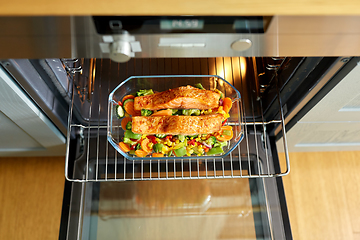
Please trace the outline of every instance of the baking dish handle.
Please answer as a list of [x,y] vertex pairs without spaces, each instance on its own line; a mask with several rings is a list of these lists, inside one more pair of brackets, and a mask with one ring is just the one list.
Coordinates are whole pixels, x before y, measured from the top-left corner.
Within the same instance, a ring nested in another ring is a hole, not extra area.
[[233,107],[236,103],[237,105],[237,109],[238,107],[239,111],[237,115],[238,121],[237,119],[237,123],[233,123],[229,125],[233,125],[234,131],[234,140],[236,141],[240,141],[243,137],[243,129],[242,114],[242,110],[241,97],[232,99],[232,105]]

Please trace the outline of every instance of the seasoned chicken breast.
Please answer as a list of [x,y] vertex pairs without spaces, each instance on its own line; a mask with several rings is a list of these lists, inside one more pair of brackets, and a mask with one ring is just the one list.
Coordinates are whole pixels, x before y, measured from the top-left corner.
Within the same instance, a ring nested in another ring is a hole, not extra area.
[[209,109],[219,107],[220,94],[209,90],[204,90],[200,89],[190,86],[185,86],[145,96],[136,97],[134,100],[134,109],[137,110],[146,109],[150,110],[171,109]]
[[219,131],[221,130],[222,122],[223,117],[222,114],[210,114],[212,115],[190,116],[147,116],[149,117],[141,116],[134,116],[132,119],[132,132],[140,134],[165,134],[176,135],[180,134],[184,135],[207,134]]

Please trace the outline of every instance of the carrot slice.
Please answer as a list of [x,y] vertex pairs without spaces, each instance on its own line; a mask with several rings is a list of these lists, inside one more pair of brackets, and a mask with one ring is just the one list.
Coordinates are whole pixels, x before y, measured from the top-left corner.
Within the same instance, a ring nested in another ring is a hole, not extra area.
[[[224,126],[220,129],[222,130],[217,133],[219,134],[215,134],[217,139],[217,140],[222,141],[227,141],[232,139],[233,137],[233,131],[231,126]],[[229,135],[224,135],[223,132],[225,130],[230,131],[231,134]]]
[[124,105],[123,106],[123,107],[127,113],[133,116],[140,116],[141,114],[141,112],[140,111],[136,111],[134,108],[134,103],[133,101],[129,101]]
[[122,99],[122,103],[125,103],[123,102],[128,99],[132,99],[136,98],[132,95],[127,95]]
[[162,157],[165,155],[162,153],[152,153],[152,157]]
[[130,147],[125,143],[124,142],[120,142],[119,145],[120,149],[124,152],[129,152],[130,151]]
[[222,126],[221,129],[224,130],[231,130],[232,132],[232,126],[228,125],[224,126]]
[[150,116],[171,116],[172,114],[172,110],[170,109],[166,110],[162,110],[154,113]]
[[229,112],[232,106],[232,100],[230,98],[226,97],[223,101],[223,108],[226,113],[230,113]]
[[146,138],[142,140],[141,145],[142,150],[144,150],[144,151],[149,153],[153,150],[147,145],[150,143],[150,140],[147,138]]
[[124,131],[128,130],[126,128],[127,123],[133,120],[132,119],[131,117],[124,117],[121,122],[121,126]]
[[139,157],[144,157],[149,154],[143,150],[139,150],[141,149],[135,151],[135,155]]
[[225,135],[218,135],[220,136],[216,136],[217,140],[222,141],[227,141],[231,140],[233,135],[229,136]]

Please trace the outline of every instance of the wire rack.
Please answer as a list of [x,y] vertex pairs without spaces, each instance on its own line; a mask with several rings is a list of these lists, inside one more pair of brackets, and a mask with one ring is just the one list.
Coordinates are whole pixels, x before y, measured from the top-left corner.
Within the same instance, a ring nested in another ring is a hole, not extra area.
[[[65,174],[67,180],[78,182],[94,182],[140,180],[201,179],[278,177],[289,174],[290,168],[286,142],[286,135],[281,101],[278,94],[276,98],[279,104],[278,119],[265,121],[262,99],[252,94],[245,94],[246,88],[254,88],[251,84],[246,87],[240,80],[240,85],[234,72],[241,69],[241,58],[230,58],[231,62],[232,84],[239,89],[242,95],[246,97],[242,102],[243,123],[244,137],[241,143],[226,158],[216,159],[202,159],[160,160],[148,158],[134,161],[126,159],[113,148],[107,141],[107,112],[107,96],[119,82],[111,79],[126,71],[126,76],[119,77],[123,79],[134,73],[128,70],[134,68],[135,73],[139,63],[136,59],[124,66],[107,60],[96,61],[92,58],[88,76],[84,71],[73,81],[72,102],[69,113],[69,129],[67,139],[67,150]],[[282,126],[283,141],[286,159],[285,167],[280,169],[274,166],[273,155],[271,143],[267,130],[273,124]],[[211,60],[207,59],[209,69],[202,74],[215,74],[210,71]],[[91,94],[85,94],[83,88],[90,89]],[[225,58],[222,58],[224,72],[226,69]],[[144,73],[144,62],[142,62],[142,73]],[[86,60],[82,60],[81,64],[86,65]],[[244,80],[242,76],[240,73],[240,78]],[[217,65],[216,70],[220,69]]]

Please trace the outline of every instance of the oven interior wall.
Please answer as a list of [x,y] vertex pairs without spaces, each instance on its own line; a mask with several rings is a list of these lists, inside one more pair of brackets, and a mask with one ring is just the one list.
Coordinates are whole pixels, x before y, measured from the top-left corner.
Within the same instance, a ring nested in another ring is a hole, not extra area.
[[[75,80],[76,88],[78,92],[75,104],[78,104],[77,109],[80,115],[79,121],[87,121],[89,114],[89,106],[83,106],[90,102],[94,105],[105,106],[107,100],[105,96],[124,80],[131,76],[162,75],[218,75],[226,80],[240,91],[242,99],[244,103],[244,112],[249,121],[257,120],[261,120],[261,115],[268,106],[267,102],[261,104],[262,95],[266,94],[265,90],[271,86],[275,89],[274,71],[278,69],[285,58],[253,57],[219,57],[215,58],[133,58],[129,61],[125,63],[117,63],[107,59],[82,59],[75,66],[81,65],[83,69],[82,74],[78,74]],[[107,114],[107,108],[101,107],[100,112],[92,112],[92,118],[100,117],[101,120],[106,120]],[[95,98],[93,93],[96,87],[98,87],[97,91],[101,91],[101,100]],[[273,99],[269,101],[269,96],[265,100],[272,103]],[[95,75],[101,75],[100,79]],[[96,79],[102,83],[95,82]],[[295,63],[298,64],[299,60]]]

